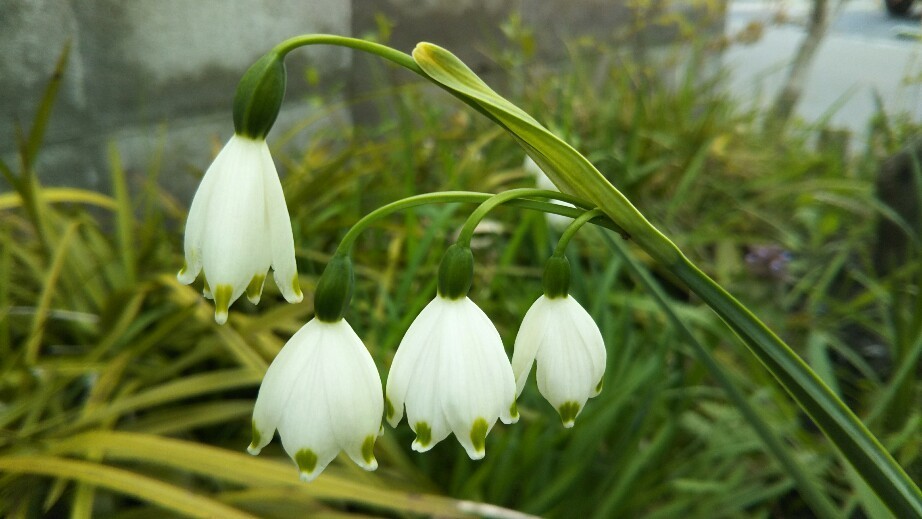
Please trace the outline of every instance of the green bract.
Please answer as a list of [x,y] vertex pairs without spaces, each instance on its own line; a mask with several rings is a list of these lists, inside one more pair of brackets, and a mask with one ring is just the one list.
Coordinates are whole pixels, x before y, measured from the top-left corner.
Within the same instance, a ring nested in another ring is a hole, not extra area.
[[256,139],[264,139],[272,127],[278,115],[285,92],[286,80],[286,72],[282,56],[275,52],[270,52],[262,57],[249,68],[238,84],[233,104],[233,120],[236,134]]
[[568,259],[564,256],[559,256],[555,255],[548,259],[545,265],[543,276],[544,295],[551,299],[555,298],[566,297],[568,294],[570,278],[570,268]]
[[336,322],[343,318],[351,299],[354,283],[354,275],[351,258],[347,255],[335,255],[325,269],[317,285],[314,302],[315,306],[315,314],[317,319],[324,322]]
[[443,297],[451,299],[459,299],[467,296],[472,284],[473,270],[473,256],[470,248],[455,244],[448,248],[440,264],[438,280],[438,293]]

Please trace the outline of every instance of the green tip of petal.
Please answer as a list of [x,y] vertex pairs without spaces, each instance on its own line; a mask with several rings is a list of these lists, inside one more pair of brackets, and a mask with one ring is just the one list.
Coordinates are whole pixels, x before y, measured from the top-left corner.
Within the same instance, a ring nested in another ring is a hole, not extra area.
[[178,278],[181,278],[186,274],[188,267],[187,263],[184,262],[177,275]]
[[258,304],[261,298],[261,294],[266,275],[256,274],[251,280],[246,289],[246,294],[249,301],[253,304]]
[[595,388],[595,394],[597,395],[601,392],[603,388],[603,384],[604,380],[600,380]]
[[482,455],[485,451],[485,441],[488,430],[488,424],[484,418],[477,418],[474,422],[471,429],[470,436],[471,441],[477,453]]
[[415,430],[417,435],[415,442],[420,446],[424,448],[428,447],[431,441],[431,429],[429,425],[425,422],[416,422],[416,426]]
[[569,428],[573,427],[576,417],[580,410],[580,405],[574,401],[567,401],[558,408],[558,412],[565,428]]
[[292,279],[291,286],[293,292],[300,302],[303,298],[303,293],[300,287],[299,277],[297,273],[295,273]]
[[376,460],[374,456],[374,447],[376,439],[374,435],[368,435],[365,439],[362,445],[361,452],[363,460],[370,466],[377,466]]
[[259,453],[261,449],[262,442],[262,436],[258,429],[255,420],[251,422],[252,436],[251,444],[247,449],[249,453],[255,455]]
[[509,413],[510,415],[513,420],[518,420],[519,416],[519,413],[517,407],[517,402],[513,401],[511,405],[510,404]]
[[228,312],[233,292],[231,285],[223,284],[215,287],[213,293],[215,304],[215,319],[219,324],[223,324],[227,321]]
[[307,481],[313,480],[315,476],[314,472],[317,466],[318,457],[311,449],[300,449],[295,456],[295,461],[301,474],[301,479]]
[[390,420],[392,419],[395,413],[395,409],[392,403],[389,399],[390,398],[385,397],[385,401],[386,417],[389,421]]

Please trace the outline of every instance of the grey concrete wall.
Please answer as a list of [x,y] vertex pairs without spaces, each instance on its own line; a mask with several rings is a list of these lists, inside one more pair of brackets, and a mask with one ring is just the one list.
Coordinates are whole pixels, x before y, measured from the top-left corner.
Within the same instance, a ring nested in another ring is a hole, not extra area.
[[[196,180],[189,170],[208,166],[215,143],[229,138],[233,130],[230,109],[236,83],[249,64],[282,39],[308,32],[349,33],[352,7],[348,2],[324,0],[159,0],[0,0],[0,153],[8,160],[14,147],[14,120],[27,127],[65,41],[71,44],[71,55],[38,167],[41,178],[48,184],[76,185],[108,192],[106,148],[113,141],[121,149],[128,172],[141,175],[159,147],[163,147],[162,177],[180,193],[194,187]],[[308,57],[323,77],[343,76],[350,66],[351,54],[343,49],[324,47],[291,57],[288,95],[281,126],[307,115],[307,104],[296,102],[307,89],[302,73]]]
[[[161,178],[180,198],[188,197],[197,182],[193,171],[207,166],[216,147],[232,134],[230,105],[237,81],[252,61],[281,40],[300,33],[323,32],[360,36],[376,30],[376,13],[383,13],[394,25],[390,44],[407,52],[419,41],[431,41],[452,49],[478,72],[488,73],[496,68],[485,51],[499,49],[505,41],[498,25],[515,13],[536,30],[538,53],[549,61],[562,58],[560,42],[580,34],[603,38],[630,20],[624,0],[137,0],[0,0],[0,156],[14,161],[14,120],[27,127],[64,42],[72,43],[71,57],[37,169],[44,183],[81,186],[108,192],[107,143],[116,142],[133,183],[139,184],[149,161],[162,148]],[[310,105],[299,101],[310,90],[302,76],[308,62],[324,80],[351,83],[351,95],[369,87],[365,58],[348,50],[326,46],[293,53],[287,61],[290,85],[275,135],[311,115]],[[340,123],[346,124],[359,113],[336,113]],[[309,139],[309,129],[292,142],[295,147]]]

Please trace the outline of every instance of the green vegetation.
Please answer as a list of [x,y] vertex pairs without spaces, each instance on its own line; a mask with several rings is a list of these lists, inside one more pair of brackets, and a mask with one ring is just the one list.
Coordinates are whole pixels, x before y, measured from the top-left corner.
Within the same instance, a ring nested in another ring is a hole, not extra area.
[[[581,411],[573,429],[564,429],[531,380],[518,402],[519,424],[495,427],[486,439],[486,459],[473,463],[455,442],[441,442],[425,455],[410,452],[410,427],[386,428],[374,452],[381,466],[374,474],[337,461],[312,484],[303,484],[276,440],[257,459],[247,455],[252,405],[262,374],[285,340],[309,318],[316,280],[348,227],[377,206],[422,192],[459,189],[492,192],[534,184],[522,170],[523,152],[503,131],[456,102],[436,102],[421,85],[386,85],[368,104],[383,114],[379,125],[354,129],[325,127],[301,154],[278,158],[295,232],[305,303],[286,305],[269,282],[259,307],[235,303],[227,325],[218,327],[200,289],[177,283],[184,209],[157,186],[160,172],[154,159],[143,189],[130,192],[116,149],[111,152],[112,195],[39,185],[34,167],[58,84],[53,81],[29,131],[23,135],[18,167],[0,166],[13,190],[0,196],[0,514],[12,517],[55,516],[160,517],[165,508],[178,515],[236,517],[463,515],[474,511],[456,499],[484,502],[549,517],[786,517],[799,515],[888,517],[882,504],[755,358],[741,350],[718,317],[619,235],[587,227],[570,245],[571,292],[598,321],[609,349],[603,392]],[[585,155],[712,276],[779,332],[856,412],[916,482],[922,480],[922,392],[918,369],[922,346],[922,256],[917,235],[909,240],[911,260],[883,277],[872,266],[876,219],[887,218],[909,233],[914,226],[875,200],[873,188],[877,162],[905,142],[915,128],[880,117],[858,156],[810,142],[818,128],[793,127],[785,134],[763,132],[758,113],[744,112],[722,92],[719,77],[702,77],[707,54],[693,51],[672,76],[591,41],[569,46],[572,67],[565,75],[530,62],[528,34],[513,25],[506,28],[521,50],[500,58],[513,75],[503,91]],[[431,205],[405,212],[364,233],[354,244],[356,286],[348,318],[385,373],[405,329],[436,292],[438,260],[473,206]],[[493,319],[509,348],[525,310],[542,291],[541,274],[557,240],[542,215],[504,206],[472,238],[476,264],[471,295]]]

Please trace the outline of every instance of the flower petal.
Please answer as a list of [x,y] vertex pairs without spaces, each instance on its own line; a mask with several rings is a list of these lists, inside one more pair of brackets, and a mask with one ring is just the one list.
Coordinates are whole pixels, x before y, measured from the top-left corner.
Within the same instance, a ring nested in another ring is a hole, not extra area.
[[440,312],[439,306],[434,299],[425,307],[411,324],[400,343],[392,361],[386,384],[386,399],[385,404],[387,421],[393,428],[398,425],[403,416],[407,393],[411,385],[411,381],[423,352],[432,348],[428,343],[430,337],[437,326]]
[[272,267],[275,281],[281,293],[289,303],[300,302],[303,298],[303,294],[300,288],[295,255],[293,235],[290,218],[280,180],[268,147],[263,140],[260,152],[261,169],[264,183],[266,207],[266,221],[268,226]]
[[548,299],[542,295],[530,306],[523,319],[515,340],[513,355],[511,363],[516,382],[516,394],[520,395],[524,387],[533,365],[546,328],[552,317],[548,313]]
[[270,442],[284,413],[290,409],[289,404],[296,382],[303,377],[316,352],[320,336],[316,320],[311,320],[292,336],[269,366],[261,384],[254,408],[253,417],[254,438],[248,450],[252,454],[258,454],[263,447]]
[[585,310],[570,297],[548,300],[548,318],[553,317],[554,326],[546,326],[538,348],[537,361],[537,378],[539,391],[560,414],[565,427],[571,427],[588,399],[595,394],[595,389],[604,371],[605,359],[604,343],[597,326]]
[[184,247],[185,263],[177,276],[179,281],[184,284],[191,284],[202,269],[202,237],[207,225],[207,210],[215,184],[223,171],[227,156],[234,152],[227,148],[235,146],[234,137],[224,146],[206,171],[193,197],[187,217],[184,239]]
[[219,175],[208,203],[206,217],[208,232],[203,235],[203,265],[215,299],[216,319],[220,322],[226,320],[227,309],[245,290],[254,276],[267,273],[270,262],[268,243],[263,174],[261,172],[260,142],[235,135],[225,149],[228,153],[213,165]]
[[[294,382],[290,398],[278,424],[278,428],[284,449],[298,466],[303,481],[310,481],[317,477],[336,456],[340,449],[333,432],[334,427],[327,403],[330,389],[325,386],[323,373],[326,368],[322,362],[313,362],[317,357],[312,355],[311,360]],[[314,344],[315,349],[324,346],[334,348],[339,345],[324,345]]]
[[327,389],[326,411],[330,417],[333,435],[340,449],[344,450],[357,464],[368,470],[373,470],[377,465],[371,450],[380,429],[384,404],[380,378],[373,360],[362,342],[344,319],[333,323],[320,323],[325,328],[322,351],[318,353],[322,357],[324,384]]

